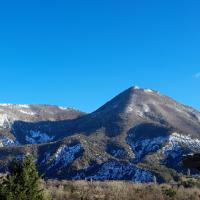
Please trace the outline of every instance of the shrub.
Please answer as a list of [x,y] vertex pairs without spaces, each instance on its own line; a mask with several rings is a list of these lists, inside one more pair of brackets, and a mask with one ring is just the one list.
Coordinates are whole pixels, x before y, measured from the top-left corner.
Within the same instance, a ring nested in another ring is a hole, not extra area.
[[172,198],[176,196],[176,191],[174,189],[170,188],[166,189],[165,189],[161,192],[164,192],[162,193],[171,198]]

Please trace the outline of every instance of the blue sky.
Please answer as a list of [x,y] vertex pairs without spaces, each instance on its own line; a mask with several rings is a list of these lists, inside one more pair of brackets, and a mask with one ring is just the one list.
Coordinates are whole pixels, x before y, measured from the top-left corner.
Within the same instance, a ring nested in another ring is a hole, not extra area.
[[194,107],[200,111],[200,11],[200,2],[192,0],[170,0],[166,1],[154,0],[120,0],[97,0],[85,1],[77,0],[71,1],[67,0],[47,1],[43,0],[15,1],[8,0],[0,2],[0,103],[37,103],[54,104],[72,107],[88,112],[92,111],[123,90],[133,85],[157,90],[183,103]]

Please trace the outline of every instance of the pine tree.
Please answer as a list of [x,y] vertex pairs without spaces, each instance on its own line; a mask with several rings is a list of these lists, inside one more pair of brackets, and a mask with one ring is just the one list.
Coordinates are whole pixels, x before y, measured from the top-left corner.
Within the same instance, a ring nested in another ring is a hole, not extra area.
[[32,157],[30,156],[26,156],[23,160],[22,162],[16,161],[11,165],[10,172],[7,176],[2,182],[2,186],[0,190],[0,199],[5,200],[44,200],[44,197],[41,189],[40,188],[40,178],[38,174],[37,170]]

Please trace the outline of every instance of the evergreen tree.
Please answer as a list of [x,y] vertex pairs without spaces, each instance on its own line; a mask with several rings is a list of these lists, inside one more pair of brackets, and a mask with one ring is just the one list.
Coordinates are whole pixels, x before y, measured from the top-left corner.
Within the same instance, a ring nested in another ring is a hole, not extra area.
[[30,156],[26,156],[23,160],[22,162],[16,161],[11,165],[10,172],[7,176],[7,177],[2,180],[2,186],[0,190],[0,199],[5,200],[43,200],[44,198],[42,191],[40,188],[40,178],[38,174],[37,170],[32,157]]

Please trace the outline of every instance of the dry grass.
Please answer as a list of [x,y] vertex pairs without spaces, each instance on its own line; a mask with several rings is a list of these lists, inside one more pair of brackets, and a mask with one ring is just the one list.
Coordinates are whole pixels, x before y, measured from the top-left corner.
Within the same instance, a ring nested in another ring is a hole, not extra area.
[[59,200],[200,200],[200,189],[195,187],[191,188],[185,188],[182,186],[174,186],[165,184],[161,185],[149,184],[136,184],[129,182],[120,182],[116,181],[98,182],[76,181],[72,182],[73,181],[49,181],[44,183],[45,191],[52,199]]

